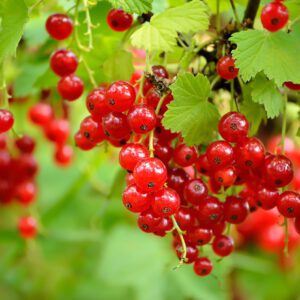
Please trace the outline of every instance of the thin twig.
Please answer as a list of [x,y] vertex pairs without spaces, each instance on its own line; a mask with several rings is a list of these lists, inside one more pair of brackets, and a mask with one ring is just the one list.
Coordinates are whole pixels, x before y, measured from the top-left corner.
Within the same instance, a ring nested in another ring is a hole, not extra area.
[[240,22],[237,12],[235,5],[234,0],[230,0],[231,5],[235,18],[236,22],[239,28],[240,25]]

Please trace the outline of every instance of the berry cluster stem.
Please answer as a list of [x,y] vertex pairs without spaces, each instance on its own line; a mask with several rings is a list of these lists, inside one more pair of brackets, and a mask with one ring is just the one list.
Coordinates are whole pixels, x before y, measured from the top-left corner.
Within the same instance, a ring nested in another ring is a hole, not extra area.
[[173,214],[171,217],[171,219],[173,223],[174,230],[176,230],[180,238],[180,239],[182,246],[182,255],[179,264],[173,269],[175,270],[181,267],[186,260],[187,250],[185,241],[183,237],[183,232],[180,228]]
[[9,106],[9,100],[8,102],[9,96],[7,91],[7,87],[4,72],[4,63],[2,63],[0,67],[0,85],[1,83],[0,87],[2,95],[2,108],[8,108]]
[[88,36],[89,40],[88,48],[89,50],[93,49],[93,39],[92,28],[95,26],[92,23],[90,14],[88,4],[88,0],[83,0],[84,12],[85,10],[86,18],[87,30],[86,35]]
[[90,81],[94,88],[98,87],[97,86],[97,84],[93,74],[94,73],[93,70],[91,70],[88,64],[82,55],[81,54],[80,60],[81,60],[86,71],[88,75]]

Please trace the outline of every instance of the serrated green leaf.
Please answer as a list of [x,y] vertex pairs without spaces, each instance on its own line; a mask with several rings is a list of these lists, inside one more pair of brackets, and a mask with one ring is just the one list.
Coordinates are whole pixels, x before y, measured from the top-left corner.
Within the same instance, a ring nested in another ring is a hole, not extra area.
[[18,44],[21,38],[23,33],[23,29],[28,17],[28,9],[25,4],[24,0],[2,0],[0,3],[0,16],[1,20],[0,35],[0,64],[4,58],[10,55],[14,55]]
[[192,74],[186,73],[179,76],[176,82],[170,86],[173,93],[174,99],[168,106],[168,111],[164,114],[163,124],[164,126],[174,132],[180,132],[188,145],[191,145],[209,142],[212,138],[217,127],[219,116],[218,110],[213,104],[208,102],[207,99],[210,93],[210,84],[207,78],[203,74],[198,74],[195,78]]
[[252,101],[251,94],[251,88],[249,84],[243,87],[243,101],[240,107],[240,111],[245,115],[248,120],[250,124],[250,131],[249,135],[252,136],[256,134],[262,122],[262,121],[266,119],[266,113],[262,105],[259,104]]
[[152,10],[152,0],[108,0],[114,8],[121,8],[125,11],[129,13],[133,13],[140,14],[146,13]]
[[299,58],[300,48],[300,38],[298,34],[280,31],[273,33],[262,30],[248,30],[233,34],[229,41],[237,44],[237,49],[233,50],[233,56],[236,60],[236,65],[240,70],[240,76],[246,81],[248,81],[256,76],[257,73],[263,71],[270,80],[274,80],[277,85],[281,86],[285,81],[300,82],[300,62]]
[[177,32],[186,33],[195,32],[208,29],[209,19],[206,4],[197,0],[194,0],[183,5],[169,9],[152,17],[150,22],[143,24],[131,37],[132,44],[136,47],[151,51],[161,51],[170,52],[176,45]]
[[264,105],[268,118],[274,118],[279,116],[282,111],[283,107],[283,98],[280,92],[273,81],[267,79],[264,75],[260,73],[255,78],[255,79],[251,85],[252,89],[251,94],[253,102],[258,103]]

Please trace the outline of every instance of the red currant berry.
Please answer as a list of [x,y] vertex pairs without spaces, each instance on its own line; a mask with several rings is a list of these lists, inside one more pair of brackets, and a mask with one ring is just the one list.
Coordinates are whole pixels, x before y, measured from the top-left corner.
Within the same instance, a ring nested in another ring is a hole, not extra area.
[[215,169],[219,169],[229,165],[233,163],[234,157],[234,151],[232,147],[228,142],[224,141],[216,141],[212,143],[211,143],[207,149],[206,154],[207,159],[211,167]]
[[107,88],[106,95],[106,104],[108,108],[112,111],[117,112],[122,112],[126,111],[131,108],[135,101],[136,95],[134,87],[131,84],[124,81],[117,81],[113,83]]
[[78,59],[74,53],[72,51],[64,49],[59,49],[61,50],[58,50],[51,56],[50,63],[51,68],[55,74],[62,77],[67,76],[74,73],[76,70],[78,66]]
[[200,246],[202,246],[208,244],[212,238],[212,232],[210,229],[200,228],[202,227],[197,227],[190,230],[190,232],[188,234],[189,241],[193,244]]
[[16,162],[18,171],[18,179],[21,180],[25,180],[33,178],[36,175],[38,171],[38,164],[34,157],[30,154],[22,154],[18,159]]
[[180,207],[180,198],[176,191],[170,188],[163,188],[163,189],[154,194],[154,200],[152,206],[154,213],[162,217],[167,217],[177,213]]
[[145,99],[146,103],[152,107],[153,109],[157,109],[156,108],[159,102],[161,97],[161,93],[154,87],[147,92]]
[[130,133],[130,128],[128,124],[126,115],[122,113],[116,112],[112,112],[102,118],[102,126],[106,135],[115,139],[121,139],[129,135]]
[[284,85],[291,90],[300,91],[300,84],[298,84],[288,81],[289,82],[285,82]]
[[243,141],[247,136],[249,128],[249,124],[246,118],[243,114],[236,112],[229,112],[222,117],[219,123],[219,132],[222,137],[227,141],[229,142],[236,143]]
[[20,138],[18,138],[15,142],[16,147],[23,153],[32,153],[34,151],[35,147],[35,141],[29,136],[25,135]]
[[208,196],[208,197],[200,202],[195,208],[196,215],[199,220],[200,224],[202,224],[206,226],[210,226],[218,222],[221,218],[223,214],[224,206],[223,208],[223,203],[219,201],[216,197]]
[[274,32],[275,32],[281,29],[287,24],[289,16],[288,10],[287,10],[286,6],[280,3],[276,2],[272,2],[270,3],[266,4],[261,13],[261,20],[263,27],[269,31]]
[[168,176],[168,186],[173,189],[178,193],[181,198],[183,197],[183,192],[185,185],[185,183],[189,178],[186,172],[182,169],[176,168],[174,168],[170,170]]
[[239,70],[239,69],[235,67],[235,59],[234,59],[230,56],[223,56],[225,57],[221,57],[218,62],[216,68],[218,75],[223,79],[227,80],[231,80],[237,77]]
[[95,120],[100,122],[101,118],[105,116],[111,112],[110,110],[105,103],[106,99],[106,93],[104,88],[96,88],[87,96],[86,103],[87,108],[90,113]]
[[172,159],[173,155],[173,149],[170,145],[169,143],[157,142],[154,145],[154,153],[155,157],[156,157],[163,161],[164,164],[168,164],[168,162]]
[[161,221],[161,217],[156,216],[152,210],[150,208],[149,210],[142,212],[139,216],[137,221],[139,228],[143,231],[148,233],[153,232],[155,231],[158,225]]
[[66,166],[70,164],[72,160],[73,156],[73,149],[70,145],[66,145],[58,145],[56,149],[55,156],[54,155],[56,163],[62,166]]
[[226,228],[226,224],[225,221],[221,220],[220,221],[214,224],[213,223],[212,229],[213,235],[218,236],[218,235],[222,235]]
[[213,251],[219,256],[223,257],[227,256],[231,254],[234,248],[234,243],[231,237],[223,235],[219,235],[218,237],[217,235],[213,241],[212,246]]
[[[185,263],[190,264],[194,262],[195,262],[198,257],[199,253],[199,251],[196,246],[191,245],[187,245],[186,248],[186,259]],[[176,248],[176,253],[178,258],[181,259],[183,254],[183,252],[182,245],[177,245]]]
[[69,136],[70,130],[68,121],[64,119],[53,119],[45,128],[45,133],[48,139],[58,144],[64,144],[67,140]]
[[22,238],[26,239],[30,239],[35,237],[37,233],[37,224],[36,220],[32,217],[28,216],[29,217],[24,217],[20,218],[18,226],[19,232]]
[[132,212],[139,213],[146,211],[151,206],[152,200],[152,196],[149,194],[142,191],[134,184],[128,187],[127,187],[123,193],[122,200],[125,207]]
[[82,94],[84,90],[84,85],[81,79],[75,75],[68,75],[70,76],[62,77],[58,83],[57,88],[58,92],[62,98],[69,101],[73,101],[79,98]]
[[190,208],[185,207],[181,207],[175,216],[177,222],[179,226],[182,230],[188,230],[194,226],[196,221],[193,210]]
[[87,116],[81,123],[80,126],[80,130],[86,139],[90,140],[91,142],[96,144],[101,142],[104,141],[106,136],[101,125],[93,120],[91,116]]
[[25,206],[31,204],[34,200],[36,196],[37,192],[37,189],[35,184],[31,181],[25,181],[18,186],[16,192],[16,197],[19,202]]
[[294,223],[295,227],[295,228],[298,234],[300,235],[300,217],[297,217],[295,220],[295,225]]
[[156,158],[147,158],[143,160],[138,162],[135,167],[133,173],[135,181],[137,185],[142,191],[149,192],[154,192],[158,191],[162,188],[165,183],[167,179],[167,170],[165,166],[162,161]]
[[240,167],[246,169],[255,169],[261,167],[264,161],[265,155],[265,149],[262,143],[259,139],[255,138],[250,138],[238,146],[235,150],[237,162]]
[[204,257],[200,257],[202,258],[198,258],[194,263],[194,264],[193,268],[196,275],[201,276],[206,276],[210,274],[213,268],[213,266],[211,262],[208,258]]
[[133,171],[137,163],[142,160],[149,157],[149,152],[147,148],[143,145],[141,144],[137,144],[131,143],[122,147],[122,148],[119,154],[119,162],[122,168],[123,168],[128,171]]
[[170,218],[161,218],[161,220],[157,226],[156,227],[154,232],[153,233],[158,236],[162,236],[161,237],[165,236],[167,231],[169,231],[173,228],[173,224]]
[[13,114],[9,111],[4,109],[0,109],[0,133],[2,133],[6,132],[12,128],[14,123],[14,119]]
[[186,182],[183,191],[184,199],[188,202],[195,205],[199,204],[199,202],[203,200],[207,197],[208,193],[208,191],[207,187],[204,182],[200,179],[194,179]]
[[300,217],[300,195],[297,193],[290,191],[286,191],[281,194],[278,199],[277,206],[278,210],[284,217],[291,218]]
[[132,173],[128,173],[126,176],[126,185],[128,186],[134,184],[135,184],[135,182],[134,177]]
[[257,206],[261,207],[266,210],[268,210],[274,208],[277,204],[278,199],[279,197],[279,193],[276,189],[272,189],[264,187],[261,187],[257,192],[257,201],[256,199]]
[[155,127],[156,123],[156,115],[154,110],[151,106],[144,104],[140,104],[132,107],[129,111],[127,116],[129,125],[133,132],[140,134],[148,133],[149,132]]
[[177,137],[178,134],[174,133],[173,133],[169,130],[165,129],[161,122],[162,120],[162,116],[160,115],[158,116],[157,117],[157,122],[155,130],[155,137],[159,139],[161,141],[165,142],[170,141]]
[[198,173],[199,172],[203,175],[208,175],[210,167],[210,165],[207,159],[207,158],[206,154],[201,154],[198,159],[195,163]]
[[92,143],[90,140],[86,139],[86,138],[81,132],[77,132],[74,137],[76,146],[82,150],[86,151],[90,150],[95,147],[96,144]]
[[264,170],[266,183],[270,186],[273,187],[283,187],[287,185],[292,181],[293,177],[293,168],[292,163],[286,156],[282,155],[270,155],[265,161],[265,166]]
[[7,145],[7,138],[6,134],[2,133],[1,135],[0,133],[0,149],[5,149]]
[[38,103],[34,105],[29,109],[29,117],[32,122],[38,125],[43,126],[47,125],[53,118],[53,111],[50,105],[45,103]]
[[127,30],[131,27],[133,20],[133,19],[132,15],[127,13],[121,9],[113,9],[111,10],[110,10],[107,16],[107,22],[110,28],[115,31],[120,32],[126,31]]
[[129,142],[130,136],[131,135],[128,135],[126,136],[121,139],[116,139],[111,137],[107,137],[107,141],[114,147],[120,148],[127,144],[128,140]]
[[160,78],[165,78],[165,79],[169,78],[169,75],[166,69],[166,68],[161,65],[154,65],[156,66],[152,66],[152,70],[153,74]]
[[226,199],[224,206],[224,218],[228,223],[235,224],[239,224],[243,222],[246,218],[248,214],[249,210],[249,206],[246,200],[242,198],[234,196],[228,196]]
[[231,166],[227,166],[223,168],[218,170],[214,173],[214,178],[217,183],[222,186],[227,187],[231,186],[235,183],[237,176],[235,167]]
[[190,147],[184,144],[179,144],[174,150],[173,156],[175,163],[183,167],[186,167],[191,165],[194,164],[197,159],[197,151],[196,147],[192,146]]
[[69,37],[71,34],[73,30],[73,23],[71,19],[66,15],[56,13],[58,14],[53,14],[49,16],[46,22],[46,29],[49,35],[53,38],[57,40],[63,40]]

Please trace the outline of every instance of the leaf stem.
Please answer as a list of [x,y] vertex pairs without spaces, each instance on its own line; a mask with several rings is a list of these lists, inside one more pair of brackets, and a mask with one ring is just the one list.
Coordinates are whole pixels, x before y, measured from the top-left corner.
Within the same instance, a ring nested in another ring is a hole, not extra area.
[[234,1],[235,0],[230,0],[230,2],[235,18],[236,22],[238,26],[239,29],[240,26],[240,21],[237,13],[236,8]]
[[181,267],[186,260],[187,250],[185,241],[183,237],[183,233],[184,233],[179,226],[173,214],[171,217],[171,219],[173,223],[174,228],[177,232],[180,238],[180,239],[182,246],[182,253],[180,261],[176,267],[173,269],[175,270]]
[[284,255],[287,256],[288,256],[289,252],[289,245],[288,247],[289,242],[288,231],[288,220],[286,217],[284,220],[285,235],[284,244]]
[[[245,22],[245,20],[248,28],[253,28],[254,21],[260,4],[260,0],[248,0],[248,2],[244,15],[243,22]],[[249,20],[252,22],[246,22],[249,21]]]
[[91,69],[90,68],[84,57],[81,54],[80,60],[82,61],[84,68],[85,68],[88,75],[90,81],[94,88],[96,88],[98,86],[94,77],[94,71]]
[[29,13],[33,13],[31,12],[45,0],[39,0],[29,8]]
[[86,18],[87,30],[86,35],[88,36],[89,40],[88,48],[89,50],[93,49],[93,37],[92,28],[95,26],[92,23],[90,14],[88,6],[88,0],[83,0],[84,12],[85,10]]

